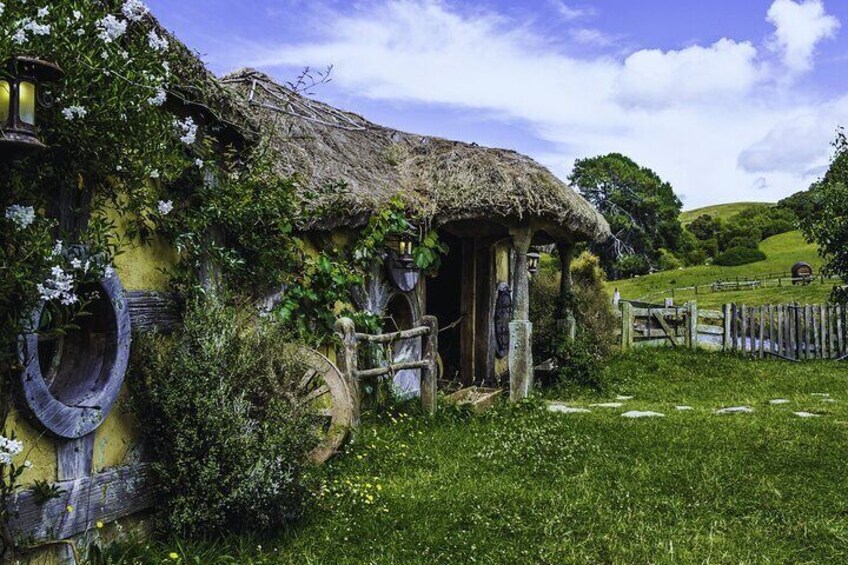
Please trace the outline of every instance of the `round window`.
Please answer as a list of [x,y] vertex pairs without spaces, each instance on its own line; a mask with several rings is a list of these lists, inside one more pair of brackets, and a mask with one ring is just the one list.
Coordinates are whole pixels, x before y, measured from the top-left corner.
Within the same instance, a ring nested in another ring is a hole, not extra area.
[[[99,426],[111,409],[118,395],[126,373],[131,337],[130,317],[122,286],[117,276],[113,275],[95,284],[80,288],[78,294],[92,297],[85,314],[76,321],[76,328],[63,334],[27,334],[19,341],[19,358],[24,368],[21,374],[21,390],[26,407],[36,421],[55,435],[71,439],[85,436]],[[39,326],[44,314],[45,303],[33,313],[33,326]]]

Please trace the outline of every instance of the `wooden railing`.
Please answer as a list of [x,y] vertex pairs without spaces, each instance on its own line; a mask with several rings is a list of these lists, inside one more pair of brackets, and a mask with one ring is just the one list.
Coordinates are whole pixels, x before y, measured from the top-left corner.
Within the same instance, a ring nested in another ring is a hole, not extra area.
[[[357,333],[353,319],[341,318],[336,322],[335,331],[340,340],[337,356],[337,364],[344,376],[351,393],[354,417],[354,426],[358,426],[361,412],[360,380],[364,378],[377,378],[407,370],[420,370],[421,390],[421,399],[424,412],[431,415],[435,413],[437,406],[437,386],[438,322],[435,316],[423,316],[415,328],[391,333],[375,334]],[[389,355],[387,365],[369,368],[360,368],[359,350],[361,344],[377,345],[391,350],[391,345],[402,341],[421,337],[423,342],[421,359],[394,363]]]

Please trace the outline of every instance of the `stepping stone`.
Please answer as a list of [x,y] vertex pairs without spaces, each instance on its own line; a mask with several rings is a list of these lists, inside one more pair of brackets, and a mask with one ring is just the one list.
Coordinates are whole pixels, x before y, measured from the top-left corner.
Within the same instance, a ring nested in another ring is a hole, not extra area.
[[680,406],[675,406],[675,409],[679,411],[689,411],[694,410],[694,408],[690,406],[682,405]]
[[821,401],[823,402],[832,403],[836,403],[837,401],[837,400],[830,398],[822,398]]
[[619,402],[609,402],[607,403],[591,404],[590,407],[611,408],[619,408],[623,406],[623,403]]
[[828,393],[812,393],[809,395],[819,397],[826,398],[830,397],[830,394]]
[[807,412],[801,411],[799,412],[793,412],[794,415],[799,417],[802,418],[813,418],[821,416],[818,414]]
[[616,400],[621,401],[626,401],[631,400],[635,397],[631,396],[628,396],[618,395],[616,396]]
[[729,407],[716,410],[715,414],[724,414],[747,413],[751,413],[754,411],[751,407],[745,406],[739,406],[735,407]]
[[665,414],[660,413],[651,411],[629,411],[622,414],[621,416],[627,418],[646,418],[661,417],[665,417]]
[[573,407],[562,404],[548,404],[548,410],[552,412],[559,413],[567,414],[578,413],[588,413],[592,411],[584,408]]
[[772,405],[781,405],[790,403],[790,400],[786,399],[774,399],[769,402]]

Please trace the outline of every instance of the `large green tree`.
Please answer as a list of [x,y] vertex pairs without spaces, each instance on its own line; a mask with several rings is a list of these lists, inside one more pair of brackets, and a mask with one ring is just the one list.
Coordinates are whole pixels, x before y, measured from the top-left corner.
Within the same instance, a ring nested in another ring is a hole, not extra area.
[[598,208],[610,224],[613,237],[609,242],[596,246],[593,250],[601,259],[603,266],[611,277],[619,277],[645,273],[657,266],[663,249],[676,253],[684,249],[683,229],[678,219],[682,205],[669,183],[664,181],[651,169],[639,165],[625,155],[613,153],[607,155],[578,160],[569,179],[582,195]]
[[[817,200],[818,208],[817,213],[809,215],[801,219],[801,227],[808,239],[817,243],[825,263],[824,268],[828,272],[839,276],[848,283],[848,141],[844,129],[839,129],[834,145],[835,153],[829,169],[822,180],[811,191],[810,197]],[[843,300],[848,297],[840,296]]]

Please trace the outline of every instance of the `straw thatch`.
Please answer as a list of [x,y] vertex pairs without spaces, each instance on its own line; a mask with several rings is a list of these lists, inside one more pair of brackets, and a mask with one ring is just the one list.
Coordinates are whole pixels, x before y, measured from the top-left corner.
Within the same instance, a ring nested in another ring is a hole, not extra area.
[[516,152],[406,133],[374,124],[357,115],[314,101],[278,84],[261,72],[245,69],[221,79],[232,89],[235,96],[246,102],[263,135],[269,136],[280,174],[297,176],[301,181],[302,193],[316,212],[308,227],[318,229],[361,225],[370,214],[384,207],[393,197],[401,196],[406,204],[437,225],[460,220],[485,219],[512,225],[521,222],[533,222],[575,239],[604,240],[609,237],[609,227],[603,217],[584,199],[540,164]]

